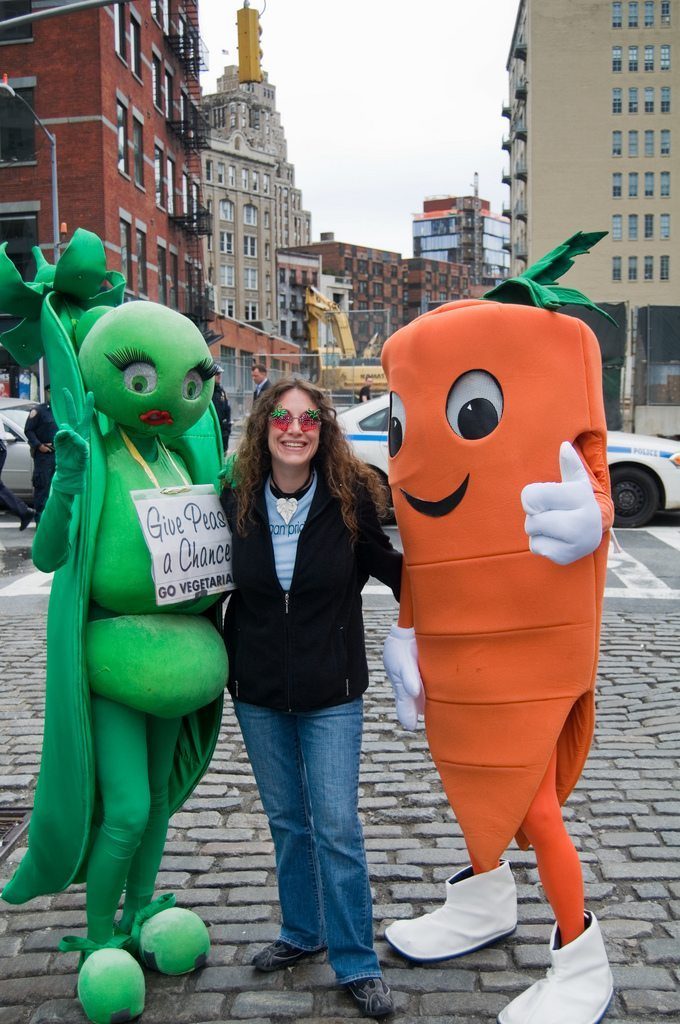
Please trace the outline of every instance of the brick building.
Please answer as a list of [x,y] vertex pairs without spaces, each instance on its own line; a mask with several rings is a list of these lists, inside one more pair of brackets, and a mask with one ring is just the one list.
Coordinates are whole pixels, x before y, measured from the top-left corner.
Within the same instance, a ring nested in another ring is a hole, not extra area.
[[510,220],[505,216],[492,212],[488,201],[475,194],[461,197],[449,196],[428,197],[424,200],[422,213],[415,215],[413,221],[413,246],[414,256],[436,261],[445,261],[462,265],[468,278],[472,293],[476,296],[493,287],[508,276],[510,264]]
[[[57,140],[59,216],[69,235],[79,226],[95,231],[104,241],[109,267],[125,273],[128,298],[144,297],[179,309],[203,327],[209,314],[204,287],[201,235],[209,230],[200,194],[200,150],[206,135],[199,105],[203,45],[198,35],[198,0],[140,0],[60,16],[13,30],[13,37],[0,46],[0,69]],[[53,249],[49,143],[24,106],[7,93],[0,93],[0,238],[29,280],[33,275],[31,246],[38,244],[51,262]],[[30,10],[30,2],[0,6],[5,16]],[[59,6],[47,0],[39,7]]]

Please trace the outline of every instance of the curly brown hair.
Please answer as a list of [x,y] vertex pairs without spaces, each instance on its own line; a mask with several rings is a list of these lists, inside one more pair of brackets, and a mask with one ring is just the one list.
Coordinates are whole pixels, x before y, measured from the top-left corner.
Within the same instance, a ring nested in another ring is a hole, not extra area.
[[246,423],[244,435],[237,451],[233,479],[237,500],[236,527],[242,537],[253,522],[253,513],[256,497],[271,469],[271,456],[268,445],[268,432],[271,415],[286,391],[296,389],[304,392],[322,415],[318,448],[312,464],[323,476],[331,494],[339,500],[343,520],[355,543],[358,535],[358,528],[356,508],[358,491],[364,487],[374,503],[379,516],[385,516],[388,499],[386,489],[378,474],[355,456],[336,418],[336,412],[331,402],[321,390],[306,380],[297,378],[285,378],[272,385],[259,396]]

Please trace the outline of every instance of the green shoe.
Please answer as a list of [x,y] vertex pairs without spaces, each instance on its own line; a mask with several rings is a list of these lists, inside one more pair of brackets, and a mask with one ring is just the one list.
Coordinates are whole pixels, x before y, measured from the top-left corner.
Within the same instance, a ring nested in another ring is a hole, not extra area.
[[123,936],[116,936],[105,944],[98,944],[87,939],[76,937],[67,937],[59,944],[62,951],[81,951],[81,959],[77,989],[77,994],[86,1015],[93,1024],[124,1024],[140,1016],[144,1009],[145,997],[145,983],[143,973],[138,963],[128,952],[121,948],[121,942],[125,941]]
[[173,906],[174,897],[162,897],[136,914],[132,935],[138,942],[139,958],[145,966],[165,974],[174,975],[188,973],[205,965],[210,947],[209,933],[202,919],[191,911]]

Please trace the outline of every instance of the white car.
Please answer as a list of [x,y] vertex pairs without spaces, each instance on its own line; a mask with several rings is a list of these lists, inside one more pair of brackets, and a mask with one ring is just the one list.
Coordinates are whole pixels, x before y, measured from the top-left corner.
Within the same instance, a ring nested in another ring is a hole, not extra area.
[[0,398],[0,428],[3,432],[7,451],[7,455],[2,474],[2,482],[20,497],[32,504],[33,494],[32,478],[33,470],[33,462],[24,430],[26,420],[31,409],[37,404],[29,400]]
[[[680,442],[663,438],[613,431],[608,433],[607,457],[611,475],[612,491],[615,509],[615,527],[643,527],[657,511],[680,509]],[[338,419],[359,457],[375,469],[385,481],[388,473],[388,453],[389,397],[385,394],[339,414]]]

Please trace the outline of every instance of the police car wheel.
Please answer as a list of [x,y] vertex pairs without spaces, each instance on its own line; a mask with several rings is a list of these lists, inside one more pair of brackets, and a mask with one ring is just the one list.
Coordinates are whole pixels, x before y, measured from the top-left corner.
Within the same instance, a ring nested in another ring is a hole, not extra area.
[[612,496],[615,510],[614,528],[635,528],[645,526],[660,507],[660,496],[658,487],[654,478],[644,470],[633,466],[611,467]]

